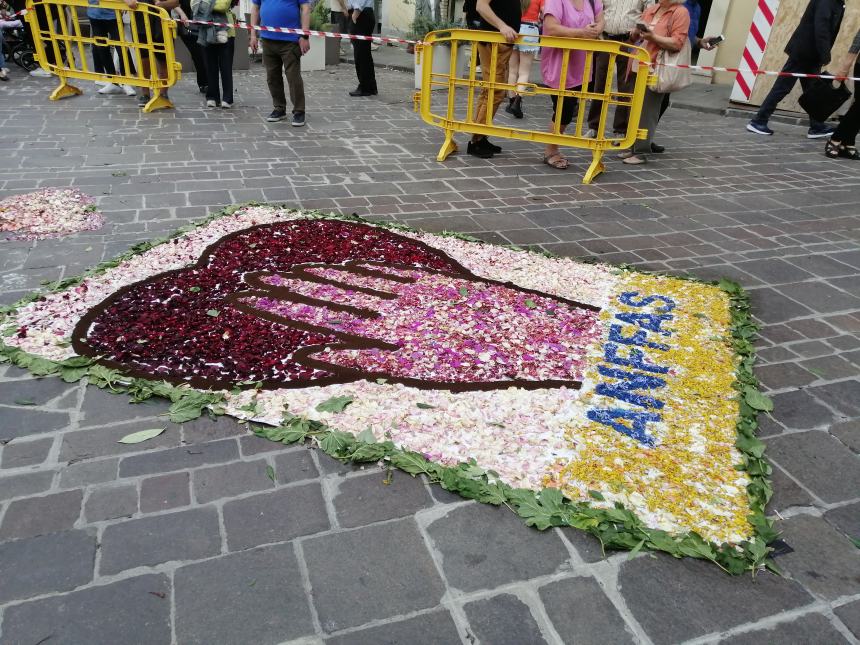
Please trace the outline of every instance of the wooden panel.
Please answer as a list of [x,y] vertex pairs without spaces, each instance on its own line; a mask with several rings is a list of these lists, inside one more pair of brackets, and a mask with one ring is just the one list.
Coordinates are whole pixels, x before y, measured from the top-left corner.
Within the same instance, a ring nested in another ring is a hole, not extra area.
[[[809,0],[781,0],[779,8],[761,65],[761,69],[780,70],[785,64],[787,57],[783,50],[800,21]],[[855,4],[847,6],[838,38],[832,52],[833,59],[838,61],[844,51],[846,52],[860,26],[860,7]],[[777,77],[759,76],[755,84],[750,101],[753,105],[760,105],[775,81]],[[780,104],[779,109],[795,112],[804,112],[797,102],[800,95],[800,85],[798,82],[791,94]]]

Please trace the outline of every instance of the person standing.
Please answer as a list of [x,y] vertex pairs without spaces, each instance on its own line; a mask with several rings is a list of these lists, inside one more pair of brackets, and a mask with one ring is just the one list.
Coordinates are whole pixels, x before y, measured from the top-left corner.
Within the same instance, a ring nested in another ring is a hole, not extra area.
[[[838,126],[825,146],[825,155],[830,158],[844,158],[854,160],[860,160],[860,154],[856,147],[856,139],[860,126],[860,103],[855,92],[854,99],[849,109],[841,118]],[[860,29],[855,36],[852,43],[849,47],[848,52],[842,59],[834,74],[839,77],[847,77],[853,68],[853,76],[857,78],[860,73],[860,64],[858,64],[858,55],[860,55]],[[860,85],[855,80],[855,86]]]
[[[784,49],[789,58],[781,71],[788,73],[817,74],[831,61],[831,50],[838,34],[845,11],[844,0],[810,0],[797,28]],[[748,131],[761,135],[773,135],[773,131],[768,126],[768,121],[780,102],[789,94],[798,79],[793,76],[779,76],[755,116],[745,127]],[[826,137],[833,133],[834,128],[810,118],[810,125],[807,135],[810,139]],[[811,83],[811,79],[801,77],[800,82],[805,92]]]
[[[663,50],[677,52],[681,50],[689,37],[690,16],[682,0],[660,0],[655,4],[648,6],[637,23],[641,22],[648,30],[642,33],[637,26],[631,33],[631,41],[637,42],[641,39],[650,57],[652,66],[656,64],[659,53]],[[667,93],[656,92],[647,87],[644,99],[640,120],[640,128],[647,130],[647,139],[636,141],[631,150],[621,154],[620,157],[626,165],[640,165],[647,162],[647,153],[651,153],[653,140],[660,117],[661,108]]]
[[[521,20],[521,8],[519,0],[478,0],[476,8],[480,18],[480,30],[500,32],[508,44],[497,44],[496,67],[491,67],[493,56],[493,45],[489,43],[477,43],[480,63],[482,79],[491,81],[497,87],[503,85],[507,79],[509,63],[513,48],[512,43],[517,39]],[[475,123],[486,123],[488,114],[491,122],[504,97],[505,91],[497,88],[493,94],[493,103],[489,106],[489,88],[485,86],[481,91],[476,108]],[[474,134],[467,147],[467,153],[480,158],[490,158],[502,151],[501,147],[491,143],[485,135]]]
[[[596,39],[604,30],[603,8],[600,0],[546,0],[544,7],[543,33],[548,36],[587,39]],[[564,50],[556,48],[544,47],[541,60],[541,70],[543,82],[548,88],[580,91],[584,81],[587,85],[592,79],[584,79],[586,56],[584,51],[570,51],[566,79],[561,77],[564,55]],[[553,110],[549,131],[554,134],[562,134],[573,118],[578,105],[578,98],[569,96],[560,98],[552,94],[551,98]],[[555,169],[563,170],[568,167],[568,161],[560,152],[557,144],[546,144],[543,162]],[[556,129],[556,120],[560,125]]]
[[[350,96],[356,97],[371,96],[378,93],[370,40],[356,39],[352,42],[356,73],[358,78],[358,87],[353,91],[349,92]],[[376,23],[373,0],[349,0],[349,6],[351,21],[349,33],[353,35],[372,36]]]
[[[263,49],[263,61],[266,71],[268,88],[273,101],[273,110],[266,120],[270,122],[276,122],[286,119],[286,101],[283,78],[286,74],[293,109],[291,125],[295,127],[305,126],[305,99],[303,82],[301,76],[301,57],[310,50],[309,36],[267,31],[261,34]],[[251,23],[255,27],[261,25],[306,30],[310,30],[310,5],[308,0],[252,0]],[[258,35],[256,29],[250,35],[251,50],[256,51],[258,46]]]
[[207,78],[206,105],[210,108],[220,107],[226,109],[233,108],[233,80],[232,71],[235,37],[235,18],[231,10],[231,0],[216,0],[212,3],[201,1],[195,8],[195,20],[231,25],[227,28],[201,25],[198,31],[198,39],[197,44],[201,47],[204,58]]
[[523,38],[523,42],[514,46],[509,63],[508,83],[517,87],[512,93],[505,111],[520,119],[524,117],[522,109],[522,92],[529,80],[533,60],[539,49],[539,22],[545,0],[530,0],[521,18],[520,34]]
[[194,14],[191,5],[191,0],[179,0],[179,5],[174,9],[181,23],[178,28],[178,34],[183,43],[190,55],[195,69],[197,85],[201,94],[206,94],[207,76],[206,65],[201,48],[197,42],[197,26],[190,23],[190,17]]
[[[630,34],[648,4],[648,0],[603,0],[604,24],[603,39],[624,43],[629,42]],[[627,72],[628,59],[624,56],[617,56],[615,62],[615,71],[614,75],[619,93],[632,93],[635,86],[635,75]],[[598,93],[604,89],[609,71],[610,56],[606,53],[595,53],[593,63],[594,67],[593,86]],[[612,124],[613,134],[624,135],[628,127],[629,107],[619,105],[615,107]],[[596,137],[598,129],[603,102],[594,100],[590,105],[588,115],[588,137]]]

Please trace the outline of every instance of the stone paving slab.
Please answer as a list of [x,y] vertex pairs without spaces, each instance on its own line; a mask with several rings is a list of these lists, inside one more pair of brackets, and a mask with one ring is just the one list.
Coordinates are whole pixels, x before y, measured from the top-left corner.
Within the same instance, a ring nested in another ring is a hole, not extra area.
[[[669,152],[634,170],[607,158],[608,171],[593,186],[580,185],[588,155],[570,150],[571,169],[560,173],[540,163],[541,149],[524,142],[503,142],[505,153],[485,162],[459,153],[441,165],[434,160],[442,136],[411,113],[411,76],[379,70],[380,96],[362,100],[346,97],[354,73],[346,66],[306,75],[309,123],[304,130],[262,120],[270,108],[261,68],[236,75],[237,102],[233,111],[204,109],[192,79],[184,79],[172,91],[178,110],[142,115],[131,99],[86,94],[58,102],[46,101],[53,83],[13,73],[0,98],[3,156],[0,160],[0,197],[50,186],[76,186],[94,196],[108,219],[105,228],[60,240],[0,242],[0,303],[12,302],[49,280],[73,276],[94,264],[241,200],[273,201],[400,222],[434,231],[452,229],[494,242],[530,245],[553,252],[708,278],[731,277],[750,290],[761,328],[759,375],[778,407],[760,426],[774,464],[774,496],[768,508],[783,532],[776,562],[784,576],[728,577],[711,564],[659,556],[604,553],[596,539],[572,528],[538,533],[506,511],[467,501],[396,470],[392,481],[377,467],[344,465],[313,450],[266,443],[229,418],[170,424],[163,400],[129,406],[127,397],[54,379],[34,379],[20,369],[0,365],[0,643],[10,643],[339,643],[634,643],[860,642],[860,525],[860,181],[860,167],[826,159],[802,128],[782,124],[774,138],[753,137],[739,120],[670,109],[658,133]],[[116,444],[124,434],[152,427],[166,428],[160,437],[139,445]],[[525,123],[544,127],[548,106],[527,100]]]

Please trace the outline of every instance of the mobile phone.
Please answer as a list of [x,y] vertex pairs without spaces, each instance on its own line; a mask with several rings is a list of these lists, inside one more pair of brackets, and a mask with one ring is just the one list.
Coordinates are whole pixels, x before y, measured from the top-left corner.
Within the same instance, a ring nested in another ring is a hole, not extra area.
[[721,35],[714,37],[710,38],[708,42],[711,47],[714,47],[718,45],[726,39],[723,35]]
[[650,32],[650,30],[648,26],[643,23],[639,22],[637,23],[636,24],[636,28],[641,32],[646,33]]

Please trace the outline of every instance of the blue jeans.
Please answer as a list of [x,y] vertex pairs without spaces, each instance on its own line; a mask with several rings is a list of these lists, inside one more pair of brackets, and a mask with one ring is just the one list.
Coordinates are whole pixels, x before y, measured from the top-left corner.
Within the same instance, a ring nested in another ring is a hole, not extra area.
[[3,52],[4,43],[3,36],[3,31],[4,30],[0,29],[0,69],[5,67],[6,63]]

